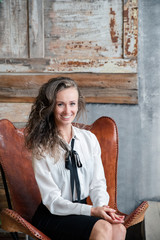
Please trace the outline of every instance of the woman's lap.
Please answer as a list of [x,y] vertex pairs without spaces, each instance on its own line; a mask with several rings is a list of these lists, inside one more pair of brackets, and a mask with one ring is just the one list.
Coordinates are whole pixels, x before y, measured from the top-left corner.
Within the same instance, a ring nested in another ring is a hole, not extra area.
[[100,218],[91,216],[80,215],[76,215],[60,216],[51,214],[47,208],[42,204],[38,207],[38,208],[34,216],[32,221],[34,226],[35,226],[53,240],[61,240],[65,239],[74,240],[88,240],[91,232],[94,225]]

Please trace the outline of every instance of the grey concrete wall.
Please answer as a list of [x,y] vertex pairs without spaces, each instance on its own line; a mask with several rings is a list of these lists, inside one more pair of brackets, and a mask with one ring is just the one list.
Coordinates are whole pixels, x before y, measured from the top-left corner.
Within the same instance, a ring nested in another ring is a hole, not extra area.
[[149,202],[149,207],[146,212],[145,219],[145,232],[146,240],[159,240],[160,238],[160,226],[159,228],[160,222],[160,202],[150,201]]
[[92,123],[94,120],[103,115],[110,116],[116,121],[119,132],[119,152],[118,175],[118,205],[120,210],[127,213],[131,212],[143,200],[160,201],[160,0],[139,0],[139,41],[138,62],[139,96],[139,105],[98,104],[87,104],[88,116],[88,123]]

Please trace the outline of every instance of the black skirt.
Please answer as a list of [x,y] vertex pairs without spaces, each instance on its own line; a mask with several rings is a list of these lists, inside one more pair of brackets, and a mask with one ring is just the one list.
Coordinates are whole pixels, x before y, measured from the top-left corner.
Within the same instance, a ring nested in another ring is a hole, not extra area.
[[92,229],[94,225],[100,218],[92,216],[78,215],[72,215],[62,216],[51,214],[50,212],[42,202],[37,209],[32,219],[32,224],[41,231],[53,240],[88,240],[90,236]]

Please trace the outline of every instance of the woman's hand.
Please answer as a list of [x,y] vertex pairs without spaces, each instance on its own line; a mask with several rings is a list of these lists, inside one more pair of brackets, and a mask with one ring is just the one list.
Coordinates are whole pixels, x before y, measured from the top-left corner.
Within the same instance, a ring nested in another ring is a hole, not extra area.
[[99,217],[111,223],[124,223],[124,216],[118,215],[116,214],[116,210],[113,209],[108,206],[104,206],[100,207],[92,207],[91,210],[91,216],[94,216]]

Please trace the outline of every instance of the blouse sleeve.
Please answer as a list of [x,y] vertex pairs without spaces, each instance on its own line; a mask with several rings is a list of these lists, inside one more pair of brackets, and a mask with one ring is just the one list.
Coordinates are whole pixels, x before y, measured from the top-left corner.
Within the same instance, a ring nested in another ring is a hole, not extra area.
[[93,133],[93,157],[94,165],[93,174],[93,178],[90,185],[90,197],[92,201],[94,207],[106,205],[108,205],[109,201],[109,195],[107,191],[107,188],[105,176],[102,162],[101,157],[101,151],[99,143],[95,135]]
[[43,204],[49,209],[52,214],[59,215],[68,215],[72,214],[81,215],[86,215],[90,216],[91,212],[91,207],[93,207],[86,204],[76,203],[72,203],[71,201],[64,199],[61,195],[61,191],[55,183],[52,177],[49,169],[45,160],[45,158],[38,159],[38,160],[34,158],[33,161],[33,167],[35,175],[36,180],[41,194]]

